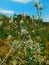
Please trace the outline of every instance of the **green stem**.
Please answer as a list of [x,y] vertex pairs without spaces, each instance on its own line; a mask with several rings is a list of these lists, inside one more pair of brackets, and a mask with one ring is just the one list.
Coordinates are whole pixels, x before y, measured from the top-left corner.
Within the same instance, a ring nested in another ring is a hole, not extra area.
[[37,12],[38,17],[39,15],[38,6],[37,8],[36,6]]
[[40,17],[42,17],[42,12],[40,10]]

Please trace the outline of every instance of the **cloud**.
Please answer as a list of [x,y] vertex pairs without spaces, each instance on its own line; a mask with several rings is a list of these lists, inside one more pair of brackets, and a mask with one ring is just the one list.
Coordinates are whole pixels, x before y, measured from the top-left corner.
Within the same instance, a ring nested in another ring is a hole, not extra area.
[[1,9],[0,7],[0,13],[7,14],[14,14],[14,11],[10,10]]
[[44,22],[49,22],[49,16],[48,16],[44,18]]
[[35,2],[39,2],[39,0],[34,0]]
[[24,3],[25,4],[31,2],[39,2],[41,0],[5,0],[3,1],[8,1],[20,3]]
[[12,0],[10,1],[21,3],[27,3],[33,1],[31,0]]

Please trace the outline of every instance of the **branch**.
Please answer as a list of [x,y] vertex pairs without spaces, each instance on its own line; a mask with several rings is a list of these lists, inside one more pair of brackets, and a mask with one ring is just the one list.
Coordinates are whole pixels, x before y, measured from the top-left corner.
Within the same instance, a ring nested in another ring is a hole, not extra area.
[[[7,55],[0,64],[1,65],[2,65],[7,58],[8,58],[11,53],[13,49],[13,45],[12,45],[10,50],[8,54]],[[22,44],[18,45],[18,47],[16,49],[20,47],[21,45]]]
[[8,54],[7,55],[0,64],[1,65],[4,63],[4,62],[9,56],[12,51],[12,46]]

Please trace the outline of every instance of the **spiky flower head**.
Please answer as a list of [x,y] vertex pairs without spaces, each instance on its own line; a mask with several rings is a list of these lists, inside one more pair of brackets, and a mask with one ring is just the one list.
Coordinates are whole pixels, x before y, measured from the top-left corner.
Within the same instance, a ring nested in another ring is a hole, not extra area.
[[38,6],[38,2],[34,2],[34,6],[37,7]]
[[43,5],[41,3],[39,6],[39,10],[42,10],[43,9]]

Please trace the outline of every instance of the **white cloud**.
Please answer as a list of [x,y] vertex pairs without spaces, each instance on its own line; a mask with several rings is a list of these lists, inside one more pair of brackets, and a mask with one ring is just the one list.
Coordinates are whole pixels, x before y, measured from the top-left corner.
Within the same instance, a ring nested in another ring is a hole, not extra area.
[[10,10],[1,9],[0,7],[0,13],[7,14],[14,14],[14,11]]
[[10,1],[21,3],[27,3],[33,1],[31,0],[12,0]]
[[24,4],[32,1],[33,2],[39,2],[41,0],[3,0],[5,1],[9,1],[21,3],[25,3]]
[[44,18],[44,22],[49,22],[49,16],[48,16]]
[[39,2],[39,0],[34,0],[35,2]]

